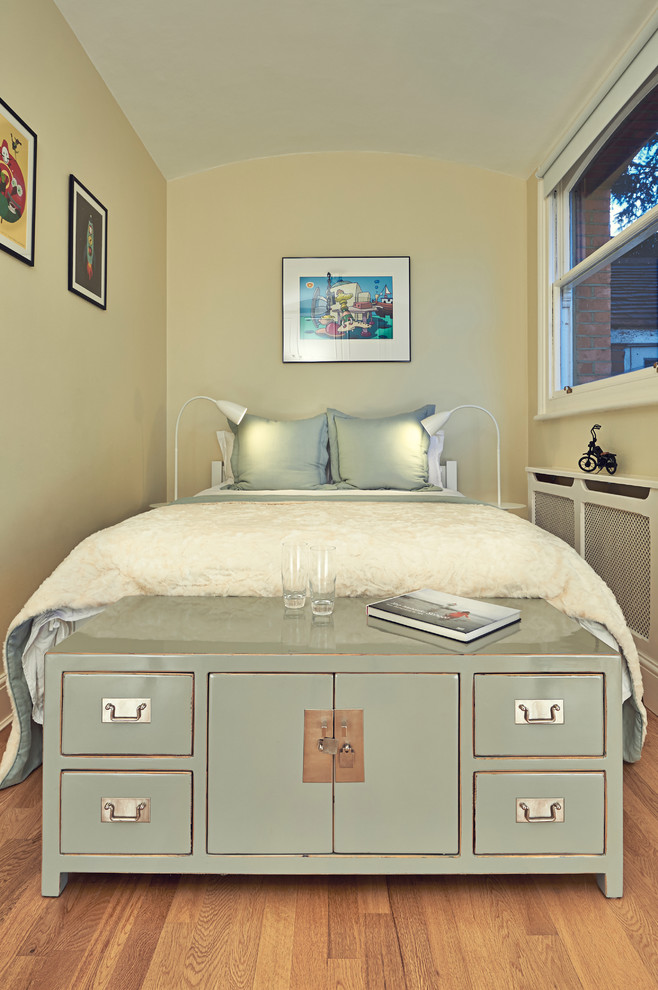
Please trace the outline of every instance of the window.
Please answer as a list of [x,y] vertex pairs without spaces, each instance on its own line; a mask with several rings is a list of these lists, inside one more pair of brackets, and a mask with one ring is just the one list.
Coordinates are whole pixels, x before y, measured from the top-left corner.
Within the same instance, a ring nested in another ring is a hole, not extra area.
[[549,415],[658,401],[658,181],[658,85],[655,78],[634,97],[556,183],[546,201],[546,225],[548,245],[545,266],[550,291],[544,302],[549,325],[545,338],[546,369],[542,412]]

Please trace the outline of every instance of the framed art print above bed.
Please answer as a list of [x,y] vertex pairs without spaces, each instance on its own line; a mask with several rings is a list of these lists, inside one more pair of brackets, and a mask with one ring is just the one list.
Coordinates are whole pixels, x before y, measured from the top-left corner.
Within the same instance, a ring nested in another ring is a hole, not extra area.
[[309,258],[283,258],[283,363],[310,362],[376,362],[383,361],[410,362],[410,308],[409,279],[410,259],[406,257],[307,257]]

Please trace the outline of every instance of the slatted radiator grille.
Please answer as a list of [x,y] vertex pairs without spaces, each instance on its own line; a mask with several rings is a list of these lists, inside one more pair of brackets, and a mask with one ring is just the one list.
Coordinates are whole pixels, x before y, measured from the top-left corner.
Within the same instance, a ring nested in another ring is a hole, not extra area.
[[583,529],[584,543],[582,555],[613,591],[631,631],[648,640],[651,632],[651,544],[650,521],[648,517],[637,513],[586,502],[583,506]]
[[534,492],[534,522],[543,529],[554,534],[571,546],[575,548],[575,524],[573,499],[542,492]]
[[658,714],[658,480],[643,480],[554,469],[528,468],[528,497],[532,522],[562,539],[583,556],[614,593],[635,640],[642,666],[646,705]]

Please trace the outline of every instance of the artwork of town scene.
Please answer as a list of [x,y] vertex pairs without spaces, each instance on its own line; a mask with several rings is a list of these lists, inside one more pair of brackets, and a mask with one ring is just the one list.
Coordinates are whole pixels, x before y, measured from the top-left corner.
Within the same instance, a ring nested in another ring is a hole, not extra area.
[[356,276],[348,279],[334,276],[328,271],[326,278],[300,277],[299,282],[300,304],[300,339],[337,338],[367,340],[392,340],[394,335],[393,312],[394,287],[393,276],[389,274]]

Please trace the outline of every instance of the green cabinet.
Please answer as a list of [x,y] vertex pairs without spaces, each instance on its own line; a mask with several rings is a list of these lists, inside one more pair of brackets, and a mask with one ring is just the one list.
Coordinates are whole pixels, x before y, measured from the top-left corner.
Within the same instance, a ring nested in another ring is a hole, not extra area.
[[623,875],[621,662],[618,654],[542,601],[501,601],[521,608],[521,620],[506,636],[460,653],[440,639],[418,640],[366,623],[364,601],[339,599],[332,620],[317,627],[307,614],[295,619],[295,638],[280,601],[268,599],[130,599],[116,603],[56,647],[47,657],[44,734],[42,891],[51,897],[61,893],[68,872],[435,874],[593,873],[608,896],[621,896]]

